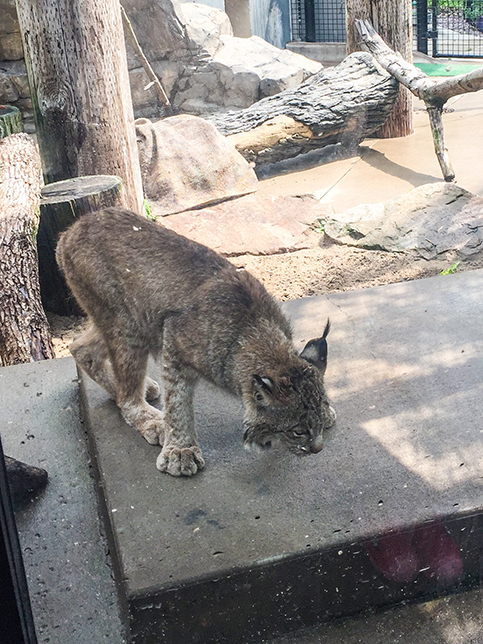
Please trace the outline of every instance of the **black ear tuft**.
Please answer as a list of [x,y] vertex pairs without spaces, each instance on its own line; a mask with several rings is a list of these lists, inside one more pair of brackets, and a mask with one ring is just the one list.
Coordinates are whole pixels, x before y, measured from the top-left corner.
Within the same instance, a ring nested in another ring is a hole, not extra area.
[[330,329],[330,320],[328,320],[322,336],[317,339],[310,340],[306,345],[299,357],[305,360],[320,370],[324,374],[327,366],[328,350],[327,340],[326,339]]

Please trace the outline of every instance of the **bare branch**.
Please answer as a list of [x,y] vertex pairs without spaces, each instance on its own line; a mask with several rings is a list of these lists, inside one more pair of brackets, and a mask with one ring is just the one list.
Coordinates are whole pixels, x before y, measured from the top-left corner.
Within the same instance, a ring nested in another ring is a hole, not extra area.
[[434,143],[435,150],[445,181],[453,181],[455,176],[445,144],[442,117],[443,106],[449,98],[460,94],[477,91],[483,88],[483,67],[466,74],[440,80],[428,78],[426,74],[403,59],[401,55],[391,49],[376,32],[368,20],[356,20],[355,25],[363,44],[374,56],[380,65],[397,80],[425,103],[428,112]]
[[170,116],[172,113],[172,107],[168,97],[158,77],[150,64],[143,51],[135,33],[130,20],[123,6],[120,4],[121,13],[124,26],[125,32],[130,41],[148,76],[151,82],[145,89],[149,88],[152,84],[154,86],[161,101]]

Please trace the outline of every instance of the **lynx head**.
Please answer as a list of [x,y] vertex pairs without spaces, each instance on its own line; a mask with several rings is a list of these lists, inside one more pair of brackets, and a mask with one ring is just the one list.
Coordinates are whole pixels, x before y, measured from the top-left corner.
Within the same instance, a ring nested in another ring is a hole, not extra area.
[[247,449],[268,449],[279,442],[295,453],[301,455],[320,452],[323,445],[323,431],[335,423],[335,413],[330,405],[324,389],[323,378],[327,363],[327,336],[330,326],[328,321],[322,337],[309,341],[299,356],[290,360],[288,364],[280,364],[278,368],[252,376],[252,387],[251,396],[246,407],[244,445]]

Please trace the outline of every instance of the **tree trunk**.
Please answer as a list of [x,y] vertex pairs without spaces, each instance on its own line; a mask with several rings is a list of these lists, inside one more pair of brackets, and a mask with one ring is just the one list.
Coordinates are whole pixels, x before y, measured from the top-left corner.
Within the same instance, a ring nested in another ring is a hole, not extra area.
[[392,109],[398,93],[398,85],[365,51],[350,55],[337,67],[322,70],[297,87],[263,99],[243,110],[214,115],[207,119],[232,141],[239,152],[250,162],[260,165],[294,157],[300,154],[332,144],[339,143],[354,151],[361,141],[374,133],[385,121]]
[[[410,63],[412,62],[413,33],[412,22],[412,0],[346,0],[347,36],[348,53],[361,50],[361,45],[355,25],[357,19],[370,20],[376,30],[392,49],[400,53],[404,59]],[[398,98],[392,113],[380,130],[376,131],[376,136],[383,138],[406,136],[413,132],[413,121],[412,94],[405,88],[401,86]]]
[[14,133],[18,133],[23,131],[21,115],[20,111],[15,106],[0,106],[0,140]]
[[41,190],[40,222],[37,240],[41,295],[45,310],[62,315],[78,315],[82,313],[68,288],[55,260],[55,249],[60,234],[70,226],[79,217],[86,213],[108,207],[121,205],[122,183],[119,177],[106,175],[96,175],[76,178],[49,184]]
[[34,142],[28,135],[21,133],[12,135],[0,141],[0,344],[0,366],[10,365],[40,360],[54,357],[50,329],[41,304],[36,247],[36,236],[39,219],[39,212],[41,177],[40,158]]
[[78,3],[67,0],[16,0],[34,111],[34,115],[45,176],[47,183],[84,175],[107,174],[121,177],[124,189],[123,205],[141,214],[143,196],[137,149],[121,16],[118,0],[84,0]]

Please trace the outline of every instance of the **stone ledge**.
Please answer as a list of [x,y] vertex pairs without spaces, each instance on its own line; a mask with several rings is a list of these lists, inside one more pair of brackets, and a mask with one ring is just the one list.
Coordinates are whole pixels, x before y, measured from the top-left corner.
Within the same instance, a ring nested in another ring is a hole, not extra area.
[[[112,401],[86,376],[82,382],[84,406],[100,481],[120,594],[129,607],[126,616],[134,643],[177,642],[251,642],[365,608],[452,590],[478,580],[481,561],[483,451],[481,424],[483,353],[479,330],[483,313],[483,271],[460,274],[288,302],[285,306],[293,320],[296,338],[302,343],[317,334],[329,315],[332,323],[327,384],[339,417],[321,454],[302,459],[285,453],[247,454],[242,449],[241,411],[239,402],[203,384],[197,392],[196,417],[207,466],[203,472],[189,480],[174,479],[154,469],[158,451],[125,425]],[[447,583],[436,570],[447,554],[435,541],[432,564],[421,561],[413,579],[397,582],[369,556],[375,538],[392,530],[417,541],[429,522],[447,535],[461,566]]]

